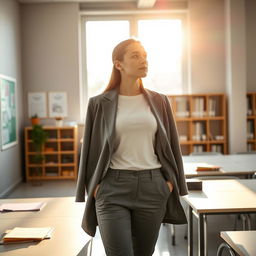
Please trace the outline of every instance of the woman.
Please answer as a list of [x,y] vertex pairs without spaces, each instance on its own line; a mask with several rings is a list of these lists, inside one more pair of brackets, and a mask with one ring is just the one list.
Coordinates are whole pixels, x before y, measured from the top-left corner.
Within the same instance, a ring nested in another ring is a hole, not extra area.
[[169,102],[167,96],[148,90],[143,87],[141,79],[147,75],[147,55],[141,43],[133,39],[129,39],[120,43],[114,48],[112,56],[113,68],[109,84],[103,93],[89,100],[80,162],[76,201],[80,202],[85,201],[85,190],[88,194],[82,225],[83,229],[91,236],[95,235],[96,226],[98,225],[105,250],[108,256],[148,256],[153,254],[161,223],[186,224],[186,218],[178,196],[188,194],[184,176],[182,160],[177,132]]

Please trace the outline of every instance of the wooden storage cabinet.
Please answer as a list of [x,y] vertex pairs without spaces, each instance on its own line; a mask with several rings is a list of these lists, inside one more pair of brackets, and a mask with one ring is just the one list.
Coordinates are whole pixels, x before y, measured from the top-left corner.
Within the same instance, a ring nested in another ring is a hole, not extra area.
[[43,128],[48,134],[48,138],[43,148],[42,155],[45,157],[41,164],[37,164],[34,159],[35,154],[35,150],[31,138],[32,127],[25,127],[25,141],[26,163],[26,176],[27,180],[42,179],[40,180],[61,179],[77,179],[77,126],[72,127],[68,126],[62,127],[44,126]]
[[256,92],[250,92],[252,93],[247,93],[247,150],[248,152],[255,151],[256,151]]
[[226,119],[226,98],[224,94],[194,94],[192,95],[169,95],[169,97],[172,107],[178,130],[182,153],[183,155],[187,155],[193,152],[219,152],[227,155],[227,141],[226,126],[227,128]]

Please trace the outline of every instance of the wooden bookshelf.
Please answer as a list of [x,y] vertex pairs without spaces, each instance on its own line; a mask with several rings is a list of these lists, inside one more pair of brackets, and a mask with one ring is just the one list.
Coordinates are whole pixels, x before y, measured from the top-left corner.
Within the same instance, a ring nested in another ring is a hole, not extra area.
[[66,126],[62,127],[50,126],[43,126],[43,128],[48,134],[48,138],[46,142],[43,147],[42,155],[45,157],[41,164],[36,163],[34,159],[35,151],[33,143],[31,137],[32,127],[25,127],[25,148],[26,170],[26,180],[46,180],[69,179],[77,179],[77,126]]
[[255,151],[256,151],[256,92],[249,92],[251,93],[247,93],[247,150],[248,152]]
[[219,152],[223,154],[228,154],[227,143],[227,128],[226,96],[223,94],[191,94],[189,95],[167,95],[171,103],[179,134],[182,153],[184,155],[188,155],[193,152]]

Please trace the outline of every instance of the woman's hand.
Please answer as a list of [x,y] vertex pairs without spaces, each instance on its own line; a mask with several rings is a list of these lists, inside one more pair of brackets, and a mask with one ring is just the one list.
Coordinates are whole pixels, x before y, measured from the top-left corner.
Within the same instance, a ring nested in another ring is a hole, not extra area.
[[170,192],[174,191],[173,190],[173,186],[171,182],[170,181],[166,181],[167,184],[169,188]]
[[101,184],[97,184],[96,188],[95,188],[93,196],[94,196],[95,199],[99,188],[99,186]]

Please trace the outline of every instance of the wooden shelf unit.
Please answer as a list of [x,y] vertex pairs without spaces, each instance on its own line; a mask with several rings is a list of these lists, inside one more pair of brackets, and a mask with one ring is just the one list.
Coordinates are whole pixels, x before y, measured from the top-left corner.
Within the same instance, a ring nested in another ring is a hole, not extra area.
[[184,155],[188,155],[193,152],[219,152],[223,154],[228,154],[227,143],[227,123],[226,98],[225,94],[189,94],[185,95],[167,95],[171,103],[180,138],[180,143],[183,156]]
[[248,93],[247,94],[247,150],[248,152],[255,151],[256,151],[256,92],[250,92]]
[[34,159],[35,151],[33,143],[31,137],[32,127],[25,127],[25,147],[26,169],[26,180],[46,180],[69,179],[77,179],[77,167],[78,169],[77,160],[77,126],[65,126],[61,127],[51,126],[43,126],[43,128],[48,134],[48,138],[43,148],[42,155],[45,157],[41,164],[36,163]]

